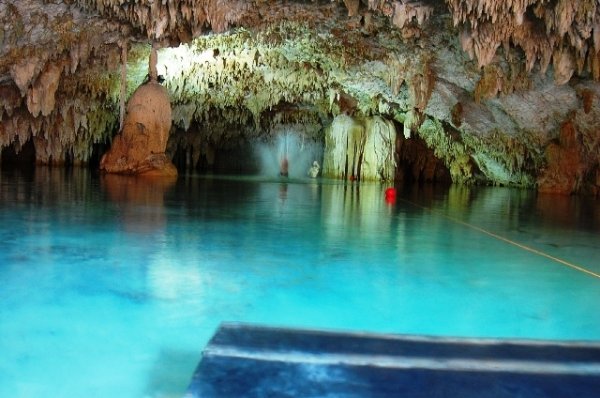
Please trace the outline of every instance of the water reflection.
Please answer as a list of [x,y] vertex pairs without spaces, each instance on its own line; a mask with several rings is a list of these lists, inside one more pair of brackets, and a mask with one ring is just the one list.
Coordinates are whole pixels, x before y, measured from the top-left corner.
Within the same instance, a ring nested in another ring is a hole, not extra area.
[[366,244],[370,241],[376,242],[384,233],[390,229],[390,223],[391,207],[385,201],[385,187],[379,184],[362,184],[339,184],[323,186],[321,204],[323,224],[328,239],[343,239],[356,231],[361,231],[362,240]]
[[165,227],[166,223],[165,194],[175,186],[177,178],[149,178],[109,174],[105,174],[100,177],[101,189],[107,196],[109,200],[118,206],[119,212],[119,219],[125,230],[130,232],[145,233],[152,232]]
[[560,227],[580,227],[596,230],[600,229],[600,201],[594,199],[590,197],[578,197],[548,194],[539,194],[536,198],[535,207],[537,211],[536,217],[548,224]]
[[54,167],[41,166],[31,170],[0,170],[0,200],[3,204],[18,203],[29,206],[42,205],[54,205],[62,203],[92,200],[95,193],[93,185],[90,185],[91,173],[88,169],[82,168],[67,169]]
[[595,272],[600,272],[600,265],[591,260],[600,256],[600,242],[597,235],[600,230],[600,203],[593,198],[540,194],[532,190],[491,187],[476,187],[452,186],[445,191],[420,189],[407,192],[403,199],[424,210],[443,217],[448,221],[461,224],[466,228],[478,228],[507,240],[564,260],[578,266],[582,266]]
[[394,206],[385,202],[385,186],[377,184],[359,184],[334,181],[294,180],[285,181],[244,178],[219,179],[215,178],[146,179],[127,176],[111,175],[96,176],[85,168],[68,169],[47,167],[38,167],[33,172],[5,171],[0,172],[0,200],[4,206],[21,204],[29,207],[46,205],[55,206],[54,211],[66,218],[78,216],[69,205],[76,203],[81,205],[102,203],[105,196],[121,215],[124,225],[133,230],[164,226],[167,219],[167,198],[187,208],[189,217],[220,217],[220,205],[228,205],[228,218],[245,218],[248,214],[257,217],[280,217],[286,214],[293,219],[296,211],[310,204],[319,203],[318,217],[322,217],[325,225],[351,226],[367,229],[387,229],[390,217],[410,210],[424,211],[430,209],[485,227],[500,224],[514,232],[524,231],[531,224],[554,229],[600,231],[600,203],[592,198],[541,194],[528,190],[492,187],[439,186],[427,185],[398,187],[398,201]]
[[483,187],[452,185],[448,187],[430,185],[403,186],[399,192],[403,200],[407,200],[424,207],[434,209],[469,220],[481,221],[487,224],[500,222],[513,225],[514,229],[518,229],[520,224],[527,224],[534,221],[553,228],[582,228],[592,230],[600,230],[600,202],[591,197],[541,194],[533,190],[501,187]]
[[11,396],[19,383],[39,377],[40,395],[50,395],[67,385],[71,396],[84,396],[90,383],[65,383],[64,375],[84,374],[106,381],[97,394],[139,396],[160,390],[184,392],[186,380],[178,378],[151,383],[156,358],[186,362],[182,373],[192,374],[194,362],[180,353],[200,351],[220,321],[243,321],[278,325],[417,334],[600,340],[600,320],[592,315],[600,296],[598,280],[470,228],[469,224],[590,268],[599,256],[599,203],[582,198],[540,196],[531,191],[499,188],[414,186],[400,188],[394,206],[385,203],[385,186],[313,179],[203,178],[188,175],[167,183],[115,176],[100,177],[83,170],[41,169],[33,175],[0,174],[0,349],[0,396]]

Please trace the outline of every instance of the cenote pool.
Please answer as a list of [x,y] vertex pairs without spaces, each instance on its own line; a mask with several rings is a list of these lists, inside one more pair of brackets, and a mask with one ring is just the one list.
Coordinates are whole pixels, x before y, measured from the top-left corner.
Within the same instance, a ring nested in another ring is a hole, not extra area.
[[101,178],[84,170],[63,171],[44,168],[30,174],[2,173],[0,183],[0,397],[180,397],[184,392],[205,345],[221,321],[240,321],[273,325],[411,334],[600,341],[600,278],[592,274],[600,274],[600,202],[589,199],[538,195],[530,191],[501,188],[425,187],[401,190],[395,206],[384,202],[384,185],[326,181],[182,176],[175,182],[151,183],[124,177]]

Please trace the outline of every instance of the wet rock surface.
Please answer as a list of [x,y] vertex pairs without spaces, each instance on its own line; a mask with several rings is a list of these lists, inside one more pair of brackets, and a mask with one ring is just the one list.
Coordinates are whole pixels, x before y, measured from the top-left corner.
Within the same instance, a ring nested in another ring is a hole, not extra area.
[[[8,0],[0,3],[0,146],[18,154],[23,146],[34,146],[36,162],[46,164],[85,164],[112,141],[113,147],[126,147],[139,138],[119,138],[119,98],[122,91],[128,99],[145,78],[151,41],[159,45],[159,67],[172,108],[171,134],[162,152],[152,152],[147,164],[168,163],[176,153],[188,153],[193,162],[249,140],[270,140],[281,126],[298,125],[297,136],[325,144],[325,133],[342,113],[359,120],[377,117],[396,126],[397,135],[422,140],[438,162],[449,171],[453,182],[535,187],[555,192],[598,194],[598,139],[600,124],[598,116],[600,25],[600,8],[595,1],[491,1],[455,0],[391,1],[381,0],[332,2],[172,0],[167,1],[69,0],[47,2],[39,0]],[[116,161],[104,164],[130,171],[141,167],[141,153],[118,167]],[[565,146],[564,127],[568,120],[576,137]],[[120,64],[126,60],[126,88],[122,88]],[[409,170],[407,164],[394,164],[400,170]],[[562,181],[578,181],[568,188]],[[428,163],[414,158],[412,164]]]
[[111,148],[103,157],[100,163],[100,170],[110,173],[163,176],[177,175],[177,171],[165,153],[168,138],[171,125],[171,108],[167,90],[156,82],[150,82],[141,86],[135,91],[127,105],[127,111],[122,132],[114,138]]

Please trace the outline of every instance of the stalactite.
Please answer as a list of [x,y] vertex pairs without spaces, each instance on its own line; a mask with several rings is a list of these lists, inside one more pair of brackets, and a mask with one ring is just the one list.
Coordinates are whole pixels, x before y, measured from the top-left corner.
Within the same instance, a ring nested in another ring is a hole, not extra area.
[[[241,139],[261,138],[280,124],[303,125],[307,134],[316,134],[335,117],[347,117],[363,127],[365,134],[355,138],[356,147],[347,173],[361,175],[367,167],[369,131],[388,131],[387,118],[402,123],[406,136],[420,137],[441,156],[457,182],[481,181],[533,186],[531,163],[540,167],[539,153],[556,134],[553,126],[566,113],[580,108],[580,120],[574,120],[587,162],[593,163],[596,108],[597,87],[587,81],[588,74],[600,79],[600,29],[598,3],[590,0],[512,0],[500,3],[489,0],[446,0],[457,28],[453,30],[439,0],[386,0],[319,2],[188,0],[145,1],[83,0],[44,2],[25,0],[0,3],[0,103],[0,147],[36,141],[39,162],[61,163],[67,157],[78,162],[89,158],[93,143],[108,142],[117,130],[123,86],[117,65],[123,65],[123,39],[130,40],[126,75],[129,87],[138,87],[146,73],[150,47],[133,43],[155,42],[162,48],[185,42],[190,45],[158,52],[172,58],[157,65],[172,99],[174,124],[193,161],[205,148],[234,145]],[[530,132],[540,134],[539,144],[525,138]],[[477,62],[471,63],[464,59],[458,44]],[[567,84],[557,89],[546,77],[550,79]],[[199,36],[209,30],[226,34]],[[351,11],[351,19],[344,10],[344,2]],[[556,107],[546,97],[556,98]],[[134,65],[143,58],[144,67]]]
[[237,24],[248,12],[251,8],[251,4],[243,0],[236,0],[225,2],[214,0],[174,0],[154,1],[147,4],[140,1],[123,2],[122,0],[75,0],[78,5],[87,10],[97,12],[104,17],[126,22],[145,33],[147,38],[158,40],[171,37],[177,39],[184,37],[195,37],[204,29],[207,24],[216,32],[223,32],[233,25]]
[[478,61],[480,68],[493,63],[499,49],[502,45],[508,58],[507,50],[512,46],[521,48],[525,52],[527,70],[531,71],[537,64],[543,74],[551,61],[553,65],[556,84],[566,84],[575,72],[582,73],[587,68],[594,73],[594,78],[599,79],[593,63],[587,60],[596,58],[600,48],[598,44],[600,36],[597,29],[600,25],[600,9],[596,0],[582,0],[578,1],[560,0],[550,3],[544,0],[510,0],[506,1],[478,0],[446,0],[453,17],[454,25],[461,25],[461,42],[464,50]]
[[0,85],[0,123],[4,117],[11,117],[14,111],[19,108],[22,104],[22,98],[19,91],[18,87],[15,85]]
[[376,179],[382,181],[394,181],[396,164],[394,159],[396,136],[396,130],[393,122],[386,120],[381,117],[366,118],[365,127],[367,137],[363,159],[363,164],[361,170],[361,178],[366,179]]
[[[194,122],[202,123],[213,117],[207,114],[219,113],[231,125],[244,125],[250,113],[256,130],[263,125],[263,115],[273,115],[272,109],[286,103],[322,104],[325,109],[329,96],[328,86],[331,80],[331,72],[340,70],[343,48],[333,46],[327,37],[313,34],[305,25],[282,23],[269,28],[255,36],[244,30],[221,36],[210,36],[199,38],[189,47],[181,47],[176,51],[165,50],[163,55],[170,65],[178,65],[176,73],[167,69],[169,77],[165,83],[174,101],[174,122],[185,130]],[[271,41],[275,35],[284,35],[292,39],[274,46]],[[228,111],[233,107],[240,109],[236,112]]]
[[492,64],[484,67],[480,77],[473,92],[474,99],[478,103],[495,97],[500,94],[505,95],[509,95],[516,91],[523,91],[531,88],[531,80],[524,69],[517,64],[502,65],[498,64]]
[[29,87],[34,79],[40,73],[41,68],[39,60],[35,59],[28,59],[26,60],[21,60],[17,63],[13,64],[10,71],[12,79],[20,90],[22,95],[25,96]]
[[360,137],[362,134],[363,127],[355,122],[352,118],[346,115],[339,115],[333,121],[325,135],[325,150],[323,168],[323,176],[333,178],[340,178],[344,179],[349,178],[353,175],[352,164],[352,160],[348,157],[354,155],[355,141],[354,136]]
[[[67,156],[75,162],[87,161],[92,143],[107,139],[117,118],[111,111],[110,98],[114,89],[109,85],[100,85],[99,81],[105,80],[116,63],[113,59],[119,35],[130,32],[122,25],[99,18],[97,14],[88,14],[68,2],[45,2],[42,7],[36,2],[28,1],[10,2],[14,17],[20,19],[16,25],[0,16],[0,23],[7,27],[8,39],[0,48],[0,92],[11,86],[2,98],[11,101],[2,105],[0,120],[3,126],[0,146],[13,145],[18,150],[22,144],[32,139],[39,150],[37,162],[61,164]],[[88,123],[92,114],[103,115],[96,124]],[[22,21],[23,29],[17,27]],[[12,82],[6,84],[7,76]],[[3,8],[4,2],[0,7],[0,15]]]
[[120,83],[119,106],[119,130],[121,131],[123,128],[124,119],[125,115],[125,104],[127,89],[127,61],[128,45],[126,41],[121,44],[121,78]]
[[358,120],[346,115],[338,115],[325,132],[325,147],[323,169],[323,177],[338,178],[355,180],[371,180],[388,181],[393,180],[395,172],[395,164],[394,159],[396,135],[396,131],[393,123],[380,117],[367,118],[363,120]]
[[157,69],[158,55],[157,56],[158,44],[155,42],[153,42],[151,48],[149,59],[149,66],[148,71],[149,77],[151,81],[157,81],[158,75]]
[[[161,176],[172,176],[177,175],[177,171],[165,154],[168,138],[172,123],[170,100],[166,89],[153,79],[137,88],[128,102],[127,113],[123,129],[113,140],[110,150],[104,154],[100,162],[100,170],[109,173]],[[157,67],[150,62],[150,68]]]
[[46,67],[41,73],[35,83],[28,89],[27,96],[27,107],[30,113],[36,118],[38,115],[49,116],[54,109],[55,105],[55,95],[63,69],[63,65],[55,63],[48,63]]
[[406,0],[402,0],[393,2],[394,12],[392,19],[392,23],[397,27],[401,29],[409,22],[414,19],[420,27],[433,13],[433,7],[427,5],[419,1],[415,1],[411,2]]
[[343,0],[348,10],[348,16],[351,17],[356,16],[358,13],[359,8],[360,4],[360,0]]
[[[386,0],[368,0],[368,9],[377,11],[390,18],[393,25],[400,29],[404,28],[410,23],[414,21],[418,26],[422,26],[433,14],[434,8],[423,1],[405,0],[388,1]],[[351,7],[346,0],[344,0],[349,10],[349,15],[354,15],[355,11],[351,12]]]

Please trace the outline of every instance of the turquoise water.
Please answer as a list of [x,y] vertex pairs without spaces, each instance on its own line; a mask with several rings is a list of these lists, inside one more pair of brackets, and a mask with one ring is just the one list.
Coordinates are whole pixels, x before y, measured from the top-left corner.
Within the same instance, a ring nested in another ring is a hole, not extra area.
[[451,336],[496,337],[600,341],[600,279],[544,256],[548,255],[600,274],[600,203],[594,200],[538,195],[534,192],[500,188],[413,188],[400,192],[395,206],[384,202],[385,186],[292,180],[285,184],[276,179],[184,177],[173,183],[150,183],[134,179],[117,177],[101,179],[86,172],[40,169],[31,175],[2,173],[0,183],[0,397],[181,397],[187,385],[204,346],[221,321],[240,321],[289,326]]

